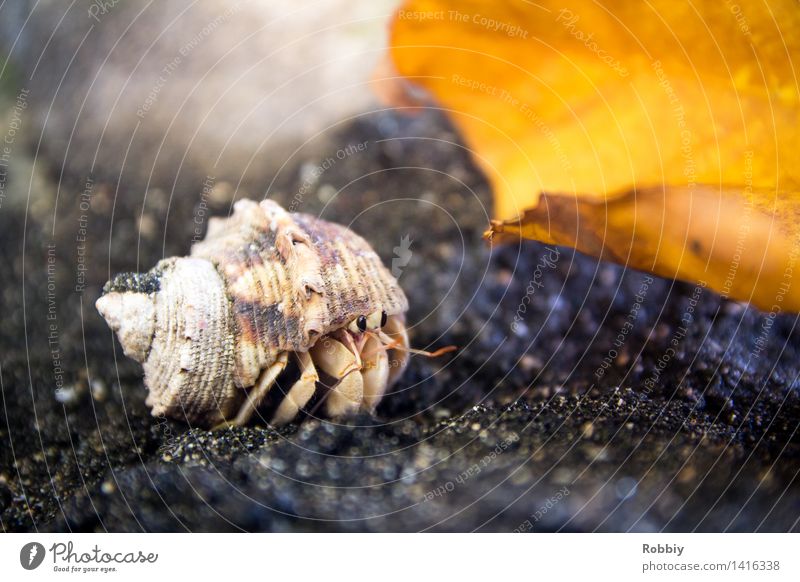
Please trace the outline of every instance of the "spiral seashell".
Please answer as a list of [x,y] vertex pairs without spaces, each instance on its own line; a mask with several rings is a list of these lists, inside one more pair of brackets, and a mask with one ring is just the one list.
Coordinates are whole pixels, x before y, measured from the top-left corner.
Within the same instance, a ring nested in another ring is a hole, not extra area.
[[120,274],[107,283],[95,306],[118,337],[126,355],[143,364],[148,403],[154,415],[165,415],[203,426],[246,423],[274,384],[278,384],[291,355],[297,362],[302,377],[285,391],[272,420],[280,425],[291,420],[316,393],[323,391],[326,414],[337,417],[362,409],[373,410],[389,386],[399,377],[407,362],[408,343],[403,319],[409,304],[401,288],[366,241],[347,228],[306,214],[290,213],[272,201],[238,201],[230,218],[211,218],[206,238],[192,246],[190,256],[164,259],[146,274]]

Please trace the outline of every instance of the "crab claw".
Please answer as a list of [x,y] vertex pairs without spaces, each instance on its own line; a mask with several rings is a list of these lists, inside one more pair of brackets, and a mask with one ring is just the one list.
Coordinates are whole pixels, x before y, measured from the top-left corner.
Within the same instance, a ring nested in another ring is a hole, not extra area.
[[154,299],[151,294],[128,292],[109,292],[99,298],[96,302],[96,307],[111,329],[116,333],[126,355],[140,363],[145,361],[149,352],[155,328],[155,308]]

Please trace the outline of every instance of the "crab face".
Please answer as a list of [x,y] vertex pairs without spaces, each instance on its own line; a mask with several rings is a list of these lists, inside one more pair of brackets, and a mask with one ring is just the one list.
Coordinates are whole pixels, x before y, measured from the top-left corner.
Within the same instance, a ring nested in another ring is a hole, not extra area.
[[359,315],[356,319],[352,320],[348,326],[348,330],[353,334],[363,333],[367,331],[377,331],[386,325],[388,318],[386,311],[382,310],[380,311],[376,311],[368,315]]

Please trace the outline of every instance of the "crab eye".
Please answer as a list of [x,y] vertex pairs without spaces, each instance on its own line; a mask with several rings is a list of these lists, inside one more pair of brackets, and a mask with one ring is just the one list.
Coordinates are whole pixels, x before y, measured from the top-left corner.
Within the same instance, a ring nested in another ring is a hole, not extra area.
[[358,329],[362,332],[366,331],[367,325],[367,320],[366,316],[362,315],[358,317],[356,322],[357,324]]
[[384,311],[381,312],[381,317],[380,326],[381,328],[385,326],[387,322],[388,316],[387,318],[387,313]]

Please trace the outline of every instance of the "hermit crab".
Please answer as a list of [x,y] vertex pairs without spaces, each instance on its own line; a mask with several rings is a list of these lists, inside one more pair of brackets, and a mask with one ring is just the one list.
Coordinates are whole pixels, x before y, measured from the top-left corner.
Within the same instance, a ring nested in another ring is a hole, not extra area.
[[[165,258],[147,273],[120,274],[108,282],[95,306],[121,342],[125,355],[142,363],[152,415],[165,415],[207,428],[246,424],[272,390],[281,390],[270,415],[274,425],[289,423],[316,396],[316,405],[329,417],[342,417],[360,410],[373,411],[389,387],[403,374],[410,352],[433,356],[455,349],[449,346],[432,353],[410,349],[405,324],[408,302],[400,286],[367,242],[348,228],[305,214],[288,212],[272,200],[240,200],[229,218],[211,218],[205,239],[193,245],[188,257]],[[284,372],[291,365],[295,372],[287,383]]]

